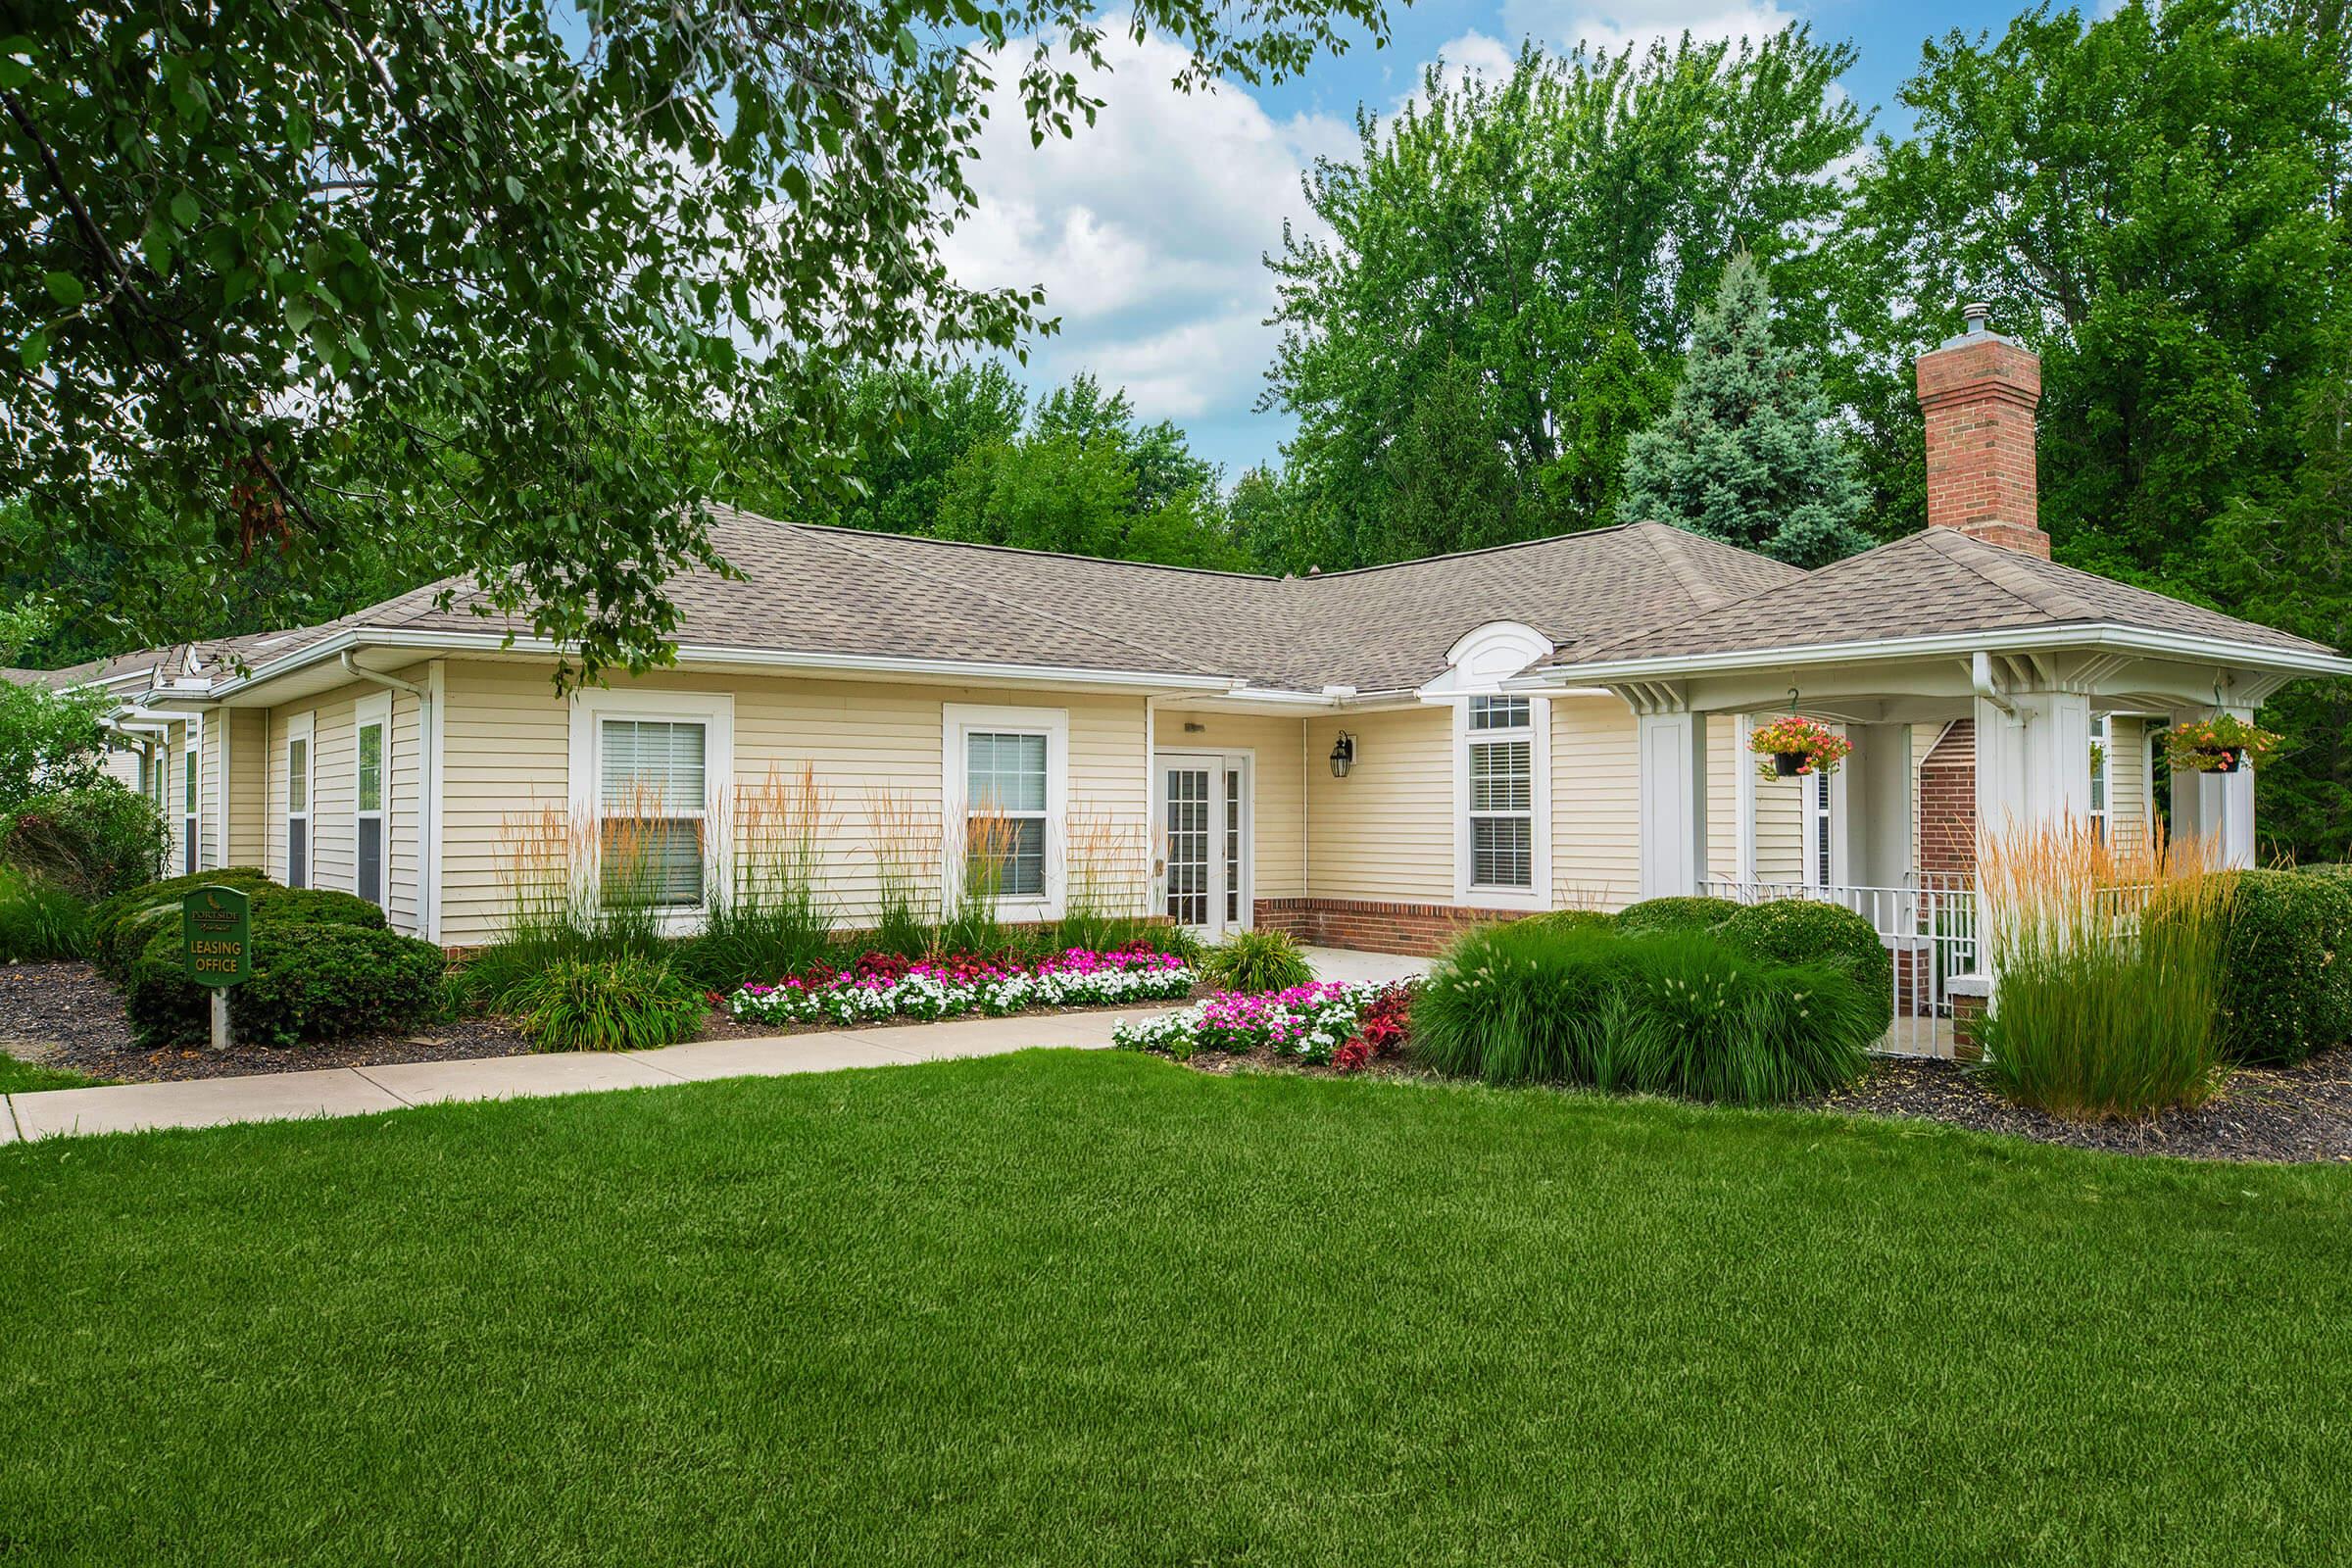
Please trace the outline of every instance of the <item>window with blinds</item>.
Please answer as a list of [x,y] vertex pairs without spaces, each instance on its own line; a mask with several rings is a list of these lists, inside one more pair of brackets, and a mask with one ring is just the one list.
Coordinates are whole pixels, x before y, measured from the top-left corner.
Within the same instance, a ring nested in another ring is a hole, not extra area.
[[381,906],[384,903],[384,855],[385,833],[384,786],[384,724],[378,720],[360,725],[357,744],[355,890],[358,896]]
[[966,736],[966,852],[981,860],[980,873],[999,898],[1034,899],[1046,896],[1049,737],[1045,733],[970,732]]
[[1532,719],[1527,699],[1480,696],[1471,700],[1468,752],[1470,867],[1473,887],[1525,890],[1532,887],[1534,868],[1534,768]]
[[183,858],[185,874],[194,874],[199,868],[200,820],[199,800],[199,758],[196,750],[192,748],[185,752],[183,759]]
[[600,726],[602,888],[606,902],[677,909],[702,906],[705,895],[706,773],[707,726],[702,720],[607,719]]

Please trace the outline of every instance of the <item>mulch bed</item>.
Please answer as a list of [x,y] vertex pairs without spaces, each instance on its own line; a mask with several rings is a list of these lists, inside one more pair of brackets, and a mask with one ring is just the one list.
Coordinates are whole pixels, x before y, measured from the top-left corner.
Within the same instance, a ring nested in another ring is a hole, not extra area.
[[1833,1111],[1932,1120],[1982,1131],[2011,1134],[2042,1142],[2114,1152],[2201,1159],[2299,1162],[2352,1162],[2352,1048],[2338,1048],[2294,1067],[2248,1067],[2233,1070],[2214,1097],[2197,1108],[2140,1121],[2079,1122],[2010,1102],[1993,1092],[1964,1064],[1948,1060],[1891,1057],[1879,1059],[1861,1084],[1814,1103]]

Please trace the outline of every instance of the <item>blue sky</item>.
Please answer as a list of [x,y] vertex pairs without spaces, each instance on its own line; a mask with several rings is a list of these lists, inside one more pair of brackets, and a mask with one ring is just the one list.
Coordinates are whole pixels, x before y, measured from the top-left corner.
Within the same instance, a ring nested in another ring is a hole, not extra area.
[[2000,31],[2026,1],[1961,0],[1932,9],[1842,0],[1432,0],[1393,15],[1391,46],[1323,60],[1304,77],[1253,92],[1232,85],[1189,98],[1167,89],[1173,56],[1120,47],[1115,73],[1093,89],[1107,103],[1099,125],[1032,151],[1013,104],[998,107],[976,173],[984,204],[950,242],[956,271],[969,284],[1044,284],[1064,331],[1035,345],[1024,378],[1041,389],[1085,368],[1128,389],[1142,416],[1176,419],[1202,455],[1227,466],[1229,481],[1250,464],[1274,457],[1290,430],[1279,416],[1251,412],[1277,335],[1263,324],[1273,293],[1260,254],[1279,248],[1284,218],[1305,218],[1298,177],[1315,154],[1347,154],[1356,105],[1391,110],[1435,57],[1467,69],[1503,61],[1525,35],[1558,46],[1583,38],[1614,44],[1690,30],[1709,37],[1767,32],[1791,20],[1810,22],[1818,37],[1853,41],[1860,59],[1839,85],[1876,115],[1874,126],[1900,135],[1908,123],[1894,98],[1930,33]]

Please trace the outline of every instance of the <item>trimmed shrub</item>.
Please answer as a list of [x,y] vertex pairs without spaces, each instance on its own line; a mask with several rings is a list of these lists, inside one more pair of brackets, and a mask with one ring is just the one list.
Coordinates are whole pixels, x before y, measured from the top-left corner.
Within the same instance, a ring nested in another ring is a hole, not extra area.
[[70,958],[79,956],[86,940],[87,917],[85,902],[36,876],[7,865],[0,865],[0,963]]
[[564,959],[553,963],[516,989],[514,1000],[520,1022],[539,1050],[552,1052],[640,1050],[661,1048],[692,1038],[701,1028],[709,1008],[704,991],[691,977],[667,963],[629,956],[603,959]]
[[1869,1047],[1883,1029],[1875,1002],[1841,962],[1785,963],[1757,958],[1702,932],[1626,934],[1591,925],[1563,929],[1527,921],[1473,932],[1458,941],[1418,992],[1411,1013],[1411,1049],[1416,1059],[1440,1071],[1504,1084],[1550,1083],[1666,1094],[1743,1104],[1771,1103],[1827,1092],[1860,1076]]
[[1732,900],[1707,897],[1667,897],[1641,902],[1618,913],[1613,924],[1626,934],[1703,931],[1718,927],[1745,906]]
[[1722,941],[1752,956],[1778,962],[1835,961],[1843,964],[1867,994],[1879,1000],[1881,1034],[1892,1021],[1893,956],[1867,918],[1844,906],[1801,899],[1779,899],[1740,907],[1714,932]]
[[1615,926],[1615,916],[1605,911],[1590,909],[1562,909],[1526,917],[1524,923],[1556,930],[1574,930],[1606,929]]
[[1218,990],[1255,994],[1278,992],[1312,983],[1314,976],[1291,933],[1275,928],[1236,931],[1221,944],[1204,952],[1199,965],[1208,982]]
[[[88,929],[88,957],[103,971],[121,981],[152,933],[154,911],[166,906],[175,908],[182,894],[203,885],[225,885],[250,893],[275,886],[263,871],[252,867],[229,867],[217,871],[148,883],[101,901],[91,908]],[[135,933],[122,929],[126,921],[149,928]]]
[[2291,1064],[2352,1039],[2352,881],[2325,874],[2248,870],[2234,873],[2235,891],[2230,903],[2220,974],[2221,1042],[2224,1054],[2237,1061]]
[[[253,924],[253,977],[234,990],[234,1028],[241,1039],[287,1046],[421,1027],[443,1016],[444,959],[433,945],[375,927],[318,917],[318,906],[295,904],[272,915],[257,902]],[[200,1046],[210,1039],[209,996],[185,979],[176,925],[155,932],[132,965],[124,998],[131,1024],[142,1042],[150,1047]]]
[[2331,880],[2352,887],[2352,863],[2334,862],[2316,862],[2292,867],[2297,874]]
[[0,817],[0,859],[40,875],[53,885],[84,901],[103,899],[138,886],[152,878],[168,848],[168,834],[153,804],[112,778],[103,778],[95,783],[31,797]]

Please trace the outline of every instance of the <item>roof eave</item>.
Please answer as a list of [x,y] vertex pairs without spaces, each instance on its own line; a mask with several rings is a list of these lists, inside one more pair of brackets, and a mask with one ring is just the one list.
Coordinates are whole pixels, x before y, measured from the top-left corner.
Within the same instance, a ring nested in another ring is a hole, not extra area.
[[1523,674],[1506,685],[1535,692],[1562,686],[1888,659],[1912,659],[1961,656],[1977,652],[2021,652],[2067,648],[2097,648],[2160,658],[2175,658],[2312,675],[2352,675],[2352,660],[2328,651],[2302,650],[2109,623],[2073,624],[1938,633],[1895,639],[1778,647],[1718,653],[1595,661],[1556,665]]
[[[1237,685],[1233,676],[1194,672],[1115,670],[1087,667],[837,654],[680,642],[675,651],[677,665],[737,665],[796,672],[935,676],[945,679],[1005,679],[1122,688],[1173,689],[1224,693]],[[250,668],[245,675],[210,685],[200,696],[202,704],[216,703],[343,654],[370,648],[395,649],[418,654],[515,653],[559,657],[565,651],[549,639],[489,633],[459,633],[399,628],[353,627]]]

